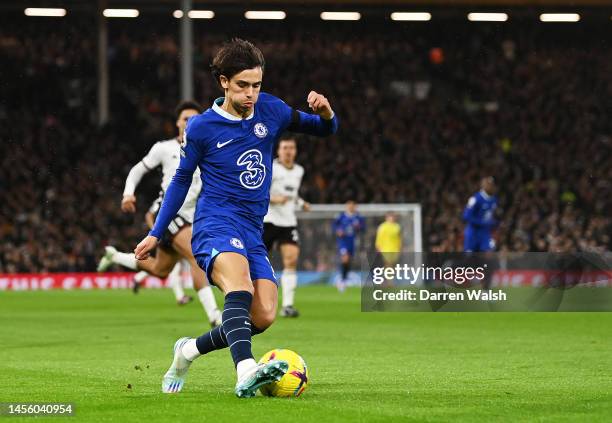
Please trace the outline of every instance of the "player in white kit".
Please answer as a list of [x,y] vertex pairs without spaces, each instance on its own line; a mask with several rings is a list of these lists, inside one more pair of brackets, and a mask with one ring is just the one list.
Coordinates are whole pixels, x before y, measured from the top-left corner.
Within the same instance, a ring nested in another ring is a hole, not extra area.
[[294,298],[297,285],[297,275],[296,271],[299,254],[299,234],[297,228],[296,207],[308,212],[311,205],[299,197],[299,190],[304,173],[303,167],[296,163],[297,145],[296,140],[292,138],[282,138],[278,146],[278,158],[273,161],[272,181],[270,191],[270,204],[267,214],[264,218],[264,244],[270,253],[276,244],[280,250],[283,264],[283,270],[281,278],[282,296],[282,307],[279,315],[286,317],[298,317],[299,313],[294,306]]
[[[185,201],[160,241],[154,258],[137,261],[133,253],[121,253],[111,246],[105,247],[105,254],[98,265],[98,271],[106,271],[112,264],[118,264],[133,270],[141,270],[161,278],[172,277],[168,282],[176,288],[180,282],[180,267],[173,272],[173,268],[180,265],[181,258],[187,259],[191,267],[194,287],[212,325],[217,327],[221,321],[221,314],[218,308],[211,288],[202,269],[197,265],[191,249],[192,224],[197,200],[202,184],[199,171],[193,174],[193,180]],[[127,177],[121,205],[123,212],[135,213],[136,207],[136,199],[134,192],[142,177],[152,169],[161,166],[163,174],[160,197],[149,210],[153,215],[157,214],[161,200],[175,173],[180,161],[180,144],[188,119],[201,113],[201,106],[194,102],[182,102],[176,109],[177,119],[176,123],[179,133],[178,137],[156,143],[142,160],[132,168]]]
[[[187,259],[182,258],[174,267],[167,277],[167,284],[172,290],[178,305],[183,305],[193,301],[192,297],[184,293],[184,288],[189,287],[193,287],[193,279],[191,273],[191,267]],[[155,219],[160,207],[162,196],[159,196],[153,203],[145,215],[145,221],[150,230],[154,225]],[[149,276],[148,272],[142,270],[133,276],[133,285],[132,289],[135,294],[139,292],[142,282]],[[122,207],[123,211],[131,212],[125,208],[132,204],[128,204],[126,207]],[[129,195],[133,194],[124,195],[124,200]]]

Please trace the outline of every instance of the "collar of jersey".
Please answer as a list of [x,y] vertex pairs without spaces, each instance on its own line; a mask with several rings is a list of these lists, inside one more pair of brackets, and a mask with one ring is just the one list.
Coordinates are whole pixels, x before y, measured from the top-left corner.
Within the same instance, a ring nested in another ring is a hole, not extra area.
[[[236,121],[242,121],[243,119],[235,116],[229,113],[221,108],[220,105],[222,105],[224,101],[224,97],[221,97],[216,99],[213,103],[212,109],[218,114],[223,117],[229,120]],[[253,112],[246,118],[244,119],[248,120],[253,118],[254,114],[254,109]]]
[[488,200],[488,199],[492,197],[491,195],[487,194],[485,190],[483,189],[481,190],[480,191],[481,195],[486,199]]

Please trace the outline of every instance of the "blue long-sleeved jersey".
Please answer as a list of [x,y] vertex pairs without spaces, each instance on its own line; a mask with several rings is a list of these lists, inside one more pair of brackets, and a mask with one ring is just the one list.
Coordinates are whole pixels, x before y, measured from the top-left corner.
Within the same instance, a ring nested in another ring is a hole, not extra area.
[[497,197],[487,194],[483,191],[479,191],[470,198],[463,212],[463,220],[467,223],[464,235],[464,251],[473,252],[492,251],[495,246],[491,235],[491,231],[497,224],[494,215],[497,204]]
[[[277,97],[261,92],[252,115],[245,119],[235,117],[222,109],[223,98],[217,99],[211,108],[189,120],[182,146],[180,164],[165,194],[162,205],[154,226],[150,234],[159,238],[183,203],[196,167],[200,168],[203,185],[196,208],[194,223],[194,233],[197,229],[198,222],[207,216],[233,216],[246,219],[260,227],[269,205],[273,149],[281,134],[286,130],[318,136],[324,136],[334,134],[338,127],[337,116],[328,121],[318,116],[294,110]],[[195,254],[198,246],[192,245]]]
[[337,246],[340,251],[344,250],[352,255],[354,251],[354,246],[356,235],[365,231],[365,219],[357,213],[353,214],[349,214],[342,211],[334,221],[332,225],[332,229],[337,239]]

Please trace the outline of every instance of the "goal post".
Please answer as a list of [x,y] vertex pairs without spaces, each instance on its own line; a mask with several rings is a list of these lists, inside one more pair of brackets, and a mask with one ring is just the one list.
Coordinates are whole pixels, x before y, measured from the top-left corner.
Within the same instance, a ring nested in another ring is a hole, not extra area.
[[[312,283],[329,283],[336,277],[338,261],[336,243],[336,237],[332,229],[332,224],[335,218],[346,209],[345,204],[312,204],[309,212],[297,212],[300,247],[300,257],[298,261],[299,284]],[[357,204],[357,212],[365,218],[365,231],[356,237],[355,254],[353,258],[353,269],[359,272],[360,264],[366,262],[375,250],[374,246],[377,227],[385,219],[385,215],[389,212],[394,212],[401,227],[403,252],[422,252],[422,228],[421,205],[414,203],[374,203],[374,204]],[[282,269],[282,264],[279,252],[275,250],[271,255],[273,266],[279,277]]]

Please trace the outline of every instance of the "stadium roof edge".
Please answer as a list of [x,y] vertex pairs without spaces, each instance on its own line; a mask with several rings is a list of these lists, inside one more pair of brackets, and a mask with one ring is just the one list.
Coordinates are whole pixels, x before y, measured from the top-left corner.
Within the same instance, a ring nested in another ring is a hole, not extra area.
[[[431,6],[463,6],[486,7],[490,6],[511,7],[551,7],[555,6],[580,8],[594,6],[611,6],[611,0],[465,0],[321,0],[302,0],[298,3],[287,0],[251,0],[247,2],[236,0],[193,0],[193,8],[209,8],[215,6],[221,6],[240,7],[254,9],[268,6],[281,7],[289,7],[315,5],[333,9],[344,8],[353,6],[400,7],[408,9]],[[94,6],[95,2],[88,0],[4,0],[2,3],[4,7],[58,7],[74,5],[83,5]],[[106,7],[112,7],[123,8],[128,7],[161,6],[170,5],[174,7],[179,5],[178,0],[105,0]]]

